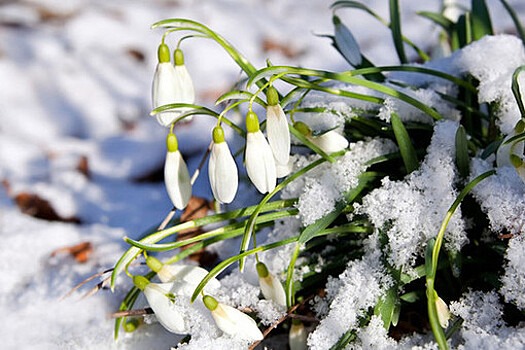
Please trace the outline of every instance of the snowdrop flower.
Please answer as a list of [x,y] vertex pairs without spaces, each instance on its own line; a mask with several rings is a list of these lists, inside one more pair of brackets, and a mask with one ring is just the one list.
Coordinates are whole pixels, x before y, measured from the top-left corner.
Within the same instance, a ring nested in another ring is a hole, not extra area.
[[175,285],[171,283],[151,283],[149,280],[142,276],[133,276],[133,282],[136,287],[142,290],[159,323],[170,332],[178,334],[185,334],[187,330],[184,319],[180,313],[172,306],[173,302],[168,295],[172,295],[174,287],[178,287],[181,285]]
[[[152,271],[156,272],[161,282],[167,283],[176,281],[183,282],[190,286],[194,289],[208,273],[206,269],[193,265],[178,264],[174,265],[170,264],[164,264],[156,258],[149,255],[146,259],[146,264]],[[212,278],[208,283],[206,287],[213,289],[217,289],[220,288],[220,283],[216,278]]]
[[275,275],[269,272],[265,264],[261,262],[256,263],[256,268],[259,279],[259,284],[263,295],[265,299],[273,301],[280,306],[286,307],[286,295],[283,287],[281,283]]
[[247,133],[246,140],[245,160],[248,176],[259,192],[264,193],[273,191],[276,185],[276,168],[273,153],[268,143],[260,130],[258,118],[256,114],[252,111],[249,111],[246,116],[246,123]]
[[311,130],[305,123],[301,122],[295,122],[294,127],[299,131],[311,142],[318,147],[323,151],[328,154],[341,151],[348,147],[348,140],[343,136],[333,130],[324,133],[318,136],[314,136]]
[[[176,49],[174,53],[174,66],[170,60],[170,54],[168,46],[162,42],[158,49],[158,62],[153,80],[152,89],[152,94],[153,108],[168,104],[177,103],[184,103],[193,104],[195,99],[195,94],[192,80],[184,64],[184,57],[181,49]],[[156,114],[157,121],[162,125],[167,127],[182,113],[188,108],[179,108],[177,109]]]
[[496,162],[498,167],[511,166],[515,168],[518,174],[525,183],[525,165],[523,159],[523,155],[525,147],[525,142],[523,141],[516,142],[510,143],[505,143],[510,139],[515,136],[524,132],[525,130],[525,124],[523,121],[519,121],[516,125],[513,131],[505,138],[499,147],[496,154]]
[[218,125],[213,130],[212,136],[213,142],[208,167],[209,180],[214,197],[219,203],[231,203],[233,200],[236,194],[238,186],[238,173],[235,161],[225,140],[223,128]]
[[205,295],[203,298],[204,305],[211,311],[211,314],[215,321],[218,328],[225,333],[231,336],[237,337],[251,342],[263,340],[263,335],[257,326],[256,322],[251,317],[240,311],[232,307],[218,302],[216,299],[209,295]]
[[292,324],[290,328],[289,335],[289,344],[290,350],[307,350],[307,340],[308,334],[303,324],[300,320],[296,319],[292,319]]
[[[169,48],[166,44],[161,43],[158,48],[158,63],[154,75],[152,87],[152,95],[153,109],[163,105],[177,102],[177,94],[178,86],[176,76],[175,69],[170,60],[170,52]],[[181,112],[173,111],[167,111],[156,114],[157,121],[164,126],[169,126],[178,115]]]
[[450,315],[450,313],[447,305],[441,298],[437,296],[435,300],[435,304],[436,306],[438,319],[440,324],[442,328],[447,328],[449,323]]
[[266,110],[267,113],[266,118],[266,127],[268,142],[272,150],[276,163],[283,166],[288,165],[290,150],[290,134],[288,124],[285,113],[279,103],[279,99],[277,91],[274,87],[270,86],[267,91],[267,100],[268,104]]
[[[174,52],[174,61],[175,79],[178,86],[175,97],[178,103],[182,103],[193,104],[195,101],[195,93],[192,79],[185,65],[184,60],[184,56],[182,50],[177,48]],[[189,108],[181,108],[177,110],[181,113],[185,112]],[[190,118],[186,119],[190,121]]]
[[186,164],[183,159],[181,154],[178,149],[178,142],[176,136],[171,131],[167,137],[167,151],[164,172],[165,185],[169,196],[173,204],[177,209],[181,210],[185,208],[190,199],[192,190],[189,173]]

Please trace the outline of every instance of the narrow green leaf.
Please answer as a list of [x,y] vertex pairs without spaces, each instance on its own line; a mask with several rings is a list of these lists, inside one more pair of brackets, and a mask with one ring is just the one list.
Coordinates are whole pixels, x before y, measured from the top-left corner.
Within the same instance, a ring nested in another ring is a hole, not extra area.
[[449,33],[453,30],[454,24],[451,20],[444,16],[440,13],[431,12],[427,11],[419,11],[421,12],[417,12],[417,14],[432,21],[434,23],[440,26],[444,30],[448,33]]
[[512,77],[512,91],[517,104],[520,111],[521,117],[524,121],[525,119],[525,108],[522,97],[519,84],[519,74],[525,70],[525,65],[522,65],[515,70]]
[[335,27],[334,41],[337,49],[350,64],[354,67],[359,66],[362,62],[362,58],[359,46],[355,38],[352,34],[350,30],[344,25],[338,17],[334,15],[333,18],[333,23]]
[[471,9],[472,17],[471,19],[473,40],[477,40],[481,39],[484,35],[493,35],[492,21],[491,20],[489,11],[486,4],[485,0],[472,0],[471,5]]
[[506,0],[500,0],[503,5],[511,17],[514,23],[516,30],[524,45],[525,45],[525,31],[518,16],[518,15],[514,9],[510,6]]
[[399,9],[399,5],[398,0],[389,0],[390,16],[390,27],[395,48],[399,59],[402,64],[409,63],[405,53],[403,41],[402,36],[401,23],[401,19]]
[[388,330],[391,324],[395,326],[397,323],[399,312],[400,303],[398,294],[397,293],[397,286],[389,289],[383,297],[379,301],[374,309],[374,314],[380,316],[383,322],[384,327]]
[[408,174],[415,170],[419,167],[419,161],[418,161],[415,149],[412,144],[410,137],[406,129],[398,115],[395,113],[391,113],[391,122],[393,131],[400,150],[400,151],[407,173]]
[[456,155],[455,159],[456,161],[456,165],[460,174],[463,178],[467,178],[470,172],[469,167],[470,160],[468,152],[468,143],[466,133],[464,127],[460,125],[456,131],[455,140]]

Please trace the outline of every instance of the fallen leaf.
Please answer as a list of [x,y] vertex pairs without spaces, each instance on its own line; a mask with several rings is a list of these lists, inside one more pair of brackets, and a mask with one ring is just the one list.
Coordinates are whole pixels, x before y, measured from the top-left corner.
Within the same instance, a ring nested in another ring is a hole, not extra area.
[[70,254],[76,261],[80,263],[84,263],[88,261],[89,257],[93,251],[93,245],[89,242],[81,242],[81,243],[71,246],[64,247],[56,249],[51,254],[51,258],[59,254]]
[[47,200],[43,199],[35,194],[24,192],[22,192],[17,194],[14,198],[15,202],[21,211],[25,214],[32,216],[36,218],[42,219],[50,221],[57,221],[75,223],[81,223],[80,219],[75,217],[61,217]]

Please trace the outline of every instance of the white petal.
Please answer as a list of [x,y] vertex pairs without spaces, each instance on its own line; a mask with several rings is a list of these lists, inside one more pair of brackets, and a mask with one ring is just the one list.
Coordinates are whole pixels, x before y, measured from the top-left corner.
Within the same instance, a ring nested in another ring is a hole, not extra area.
[[192,104],[195,102],[195,95],[193,83],[188,71],[185,65],[176,65],[174,68],[176,80],[179,88],[176,92],[177,101],[181,103],[185,103]]
[[166,286],[162,284],[150,283],[144,288],[144,294],[158,321],[169,331],[173,333],[182,334],[186,333],[187,331],[184,320],[180,312],[172,306],[173,304],[166,295],[170,290],[166,291]]
[[[195,288],[208,273],[207,270],[198,266],[192,265],[179,264],[175,265],[168,264],[164,264],[161,269],[157,274],[159,278],[162,282],[167,282],[180,281],[192,286]],[[205,288],[216,289],[220,288],[220,282],[216,278],[212,278],[208,283]]]
[[240,311],[230,306],[219,303],[216,309],[212,311],[212,315],[219,329],[221,329],[224,333],[244,339],[252,342],[255,341],[262,340],[263,336],[256,323],[252,318]]
[[269,273],[267,277],[263,278],[259,277],[260,288],[265,299],[274,301],[277,304],[281,306],[286,307],[286,295],[283,287],[281,283],[276,276],[271,273]]
[[293,170],[293,161],[290,159],[288,163],[286,165],[282,165],[278,163],[276,163],[276,172],[277,178],[282,178],[290,174]]
[[246,168],[249,178],[261,194],[262,193],[272,192],[276,185],[276,171],[275,162],[272,151],[263,134],[259,131],[253,133],[249,132],[247,135],[246,151],[245,158]]
[[285,165],[288,164],[290,149],[290,135],[288,123],[284,112],[279,104],[272,106],[268,106],[267,108],[266,127],[269,144],[273,152],[276,162],[281,165]]
[[307,341],[308,333],[306,329],[302,323],[298,324],[292,323],[289,333],[289,342],[290,350],[307,350]]
[[210,157],[208,170],[210,183],[214,197],[221,203],[228,203],[232,202],[237,192],[238,186],[238,173],[235,161],[226,142],[213,143]]
[[306,136],[310,141],[323,150],[324,152],[329,154],[332,153],[344,150],[348,147],[348,142],[346,138],[335,131],[332,130],[319,136]]
[[[154,75],[152,87],[152,95],[153,109],[163,105],[177,102],[177,91],[179,88],[176,79],[174,66],[169,62],[167,62],[158,64]],[[156,117],[159,123],[164,126],[169,126],[178,115],[180,115],[180,111],[170,111],[157,114]]]
[[439,297],[436,298],[435,304],[436,306],[438,319],[440,324],[442,328],[447,328],[449,323],[450,313],[447,304]]
[[168,194],[173,204],[177,209],[181,210],[185,208],[191,197],[191,186],[189,173],[186,164],[178,150],[175,152],[167,152],[164,173],[165,183]]

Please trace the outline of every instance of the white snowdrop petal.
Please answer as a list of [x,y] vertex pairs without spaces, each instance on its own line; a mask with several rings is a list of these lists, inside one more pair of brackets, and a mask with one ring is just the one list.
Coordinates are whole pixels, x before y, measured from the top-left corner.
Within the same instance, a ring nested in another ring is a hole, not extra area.
[[251,341],[263,340],[263,336],[256,323],[251,317],[236,309],[227,305],[219,303],[216,309],[212,311],[212,315],[219,329],[227,334]]
[[219,143],[214,143],[212,147],[208,168],[210,183],[214,197],[221,203],[231,203],[236,195],[238,187],[238,173],[235,161],[226,142],[221,142]]
[[170,291],[165,291],[168,286],[151,283],[144,288],[144,294],[157,319],[162,326],[172,333],[183,334],[187,332],[184,320],[181,314],[173,307],[172,303],[165,294]]
[[[204,277],[208,274],[207,270],[198,266],[193,265],[179,264],[174,265],[168,264],[164,264],[160,270],[156,273],[161,281],[167,283],[167,282],[180,281],[192,286],[196,287]],[[216,278],[212,278],[208,283],[206,287],[213,289],[217,289],[220,288],[220,282]]]
[[185,65],[176,65],[174,68],[175,75],[179,88],[176,92],[176,98],[178,102],[183,103],[193,104],[195,101],[195,93],[193,83],[190,75]]
[[191,190],[190,176],[186,164],[178,150],[174,152],[167,152],[164,171],[165,184],[169,196],[172,202],[177,209],[181,210],[185,208],[191,197]]
[[276,165],[276,176],[277,178],[281,178],[285,177],[291,173],[293,169],[293,163],[290,158],[288,163],[284,165],[282,165],[278,163],[274,164]]
[[341,151],[348,147],[348,140],[343,136],[339,134],[335,131],[332,130],[328,132],[319,136],[309,136],[307,137],[309,140],[328,154]]
[[290,135],[288,123],[284,112],[279,104],[272,106],[267,106],[266,130],[269,144],[273,152],[276,162],[281,165],[285,165],[288,164],[290,151]]
[[250,131],[247,135],[246,152],[245,160],[248,176],[259,192],[264,193],[270,192],[276,187],[276,169],[272,151],[263,134],[259,131],[251,133]]
[[[154,75],[152,87],[152,95],[153,109],[163,105],[174,103],[177,101],[177,91],[180,90],[179,85],[177,82],[174,66],[169,62],[168,62],[158,64]],[[168,111],[157,114],[156,118],[159,123],[164,126],[169,126],[180,113],[179,111]]]
[[281,306],[286,307],[286,295],[282,284],[279,280],[274,274],[270,273],[268,276],[263,278],[259,277],[259,280],[261,291],[265,299],[274,301],[277,304]]
[[438,319],[440,324],[442,328],[447,328],[449,323],[450,313],[447,305],[442,299],[438,297],[435,302],[437,310]]

